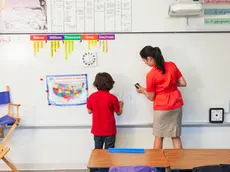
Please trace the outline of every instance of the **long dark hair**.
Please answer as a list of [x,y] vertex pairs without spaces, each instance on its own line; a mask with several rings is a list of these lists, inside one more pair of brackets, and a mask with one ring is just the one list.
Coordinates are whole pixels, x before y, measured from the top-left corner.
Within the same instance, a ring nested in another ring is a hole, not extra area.
[[141,58],[146,59],[147,61],[147,57],[150,57],[154,59],[156,64],[156,67],[163,72],[161,73],[164,74],[165,72],[164,63],[165,61],[163,56],[159,47],[146,46],[140,51],[139,55],[140,53]]

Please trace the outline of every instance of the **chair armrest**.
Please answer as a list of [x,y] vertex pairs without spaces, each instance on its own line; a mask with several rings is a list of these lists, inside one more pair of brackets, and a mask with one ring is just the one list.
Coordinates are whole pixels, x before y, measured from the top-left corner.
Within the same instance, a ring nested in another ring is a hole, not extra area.
[[17,107],[21,106],[21,104],[17,104],[9,103],[9,105],[13,106],[17,106]]
[[[16,120],[18,121],[19,115],[19,106],[20,106],[22,105],[18,104],[9,103],[8,106],[8,115],[12,117]],[[14,117],[14,114],[13,116],[11,108],[12,106],[16,106],[16,117]],[[20,122],[20,119],[19,120]]]

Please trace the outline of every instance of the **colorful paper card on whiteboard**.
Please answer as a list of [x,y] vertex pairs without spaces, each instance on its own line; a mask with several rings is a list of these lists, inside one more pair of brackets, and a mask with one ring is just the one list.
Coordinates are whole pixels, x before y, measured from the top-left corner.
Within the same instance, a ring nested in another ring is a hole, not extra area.
[[205,18],[204,20],[204,24],[209,25],[229,25],[230,23],[230,18]]
[[75,74],[73,75],[49,75],[46,77],[47,87],[48,93],[47,91],[47,96],[49,105],[64,106],[73,106],[82,105],[86,104],[88,96],[88,87],[87,74]]
[[204,4],[230,4],[230,0],[204,0]]
[[230,13],[230,9],[219,9],[215,8],[213,9],[204,9],[204,15],[229,15]]
[[83,41],[87,41],[88,43],[88,50],[90,51],[93,47],[97,47],[101,48],[103,52],[108,52],[108,42],[106,41],[115,40],[115,35],[113,34],[81,34],[83,35],[78,34],[74,34],[56,35],[52,35],[40,34],[38,35],[30,35],[30,40],[33,41],[33,45],[34,53],[35,56],[42,48],[44,48],[45,43],[49,42],[50,48],[50,57],[53,58],[56,52],[61,48],[61,44],[64,44],[65,59],[67,60],[70,55],[75,51],[75,41],[81,42]]

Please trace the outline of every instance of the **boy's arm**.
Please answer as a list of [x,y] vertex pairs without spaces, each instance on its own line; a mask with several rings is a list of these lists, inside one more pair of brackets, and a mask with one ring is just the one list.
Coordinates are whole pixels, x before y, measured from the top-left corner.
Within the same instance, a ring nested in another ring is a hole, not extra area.
[[115,97],[113,99],[113,109],[115,113],[119,116],[122,114],[123,110],[123,104],[125,104],[121,101],[118,101],[118,99],[119,98]]
[[119,112],[115,113],[119,116],[121,115],[123,111],[123,107],[124,103],[121,101],[119,101]]
[[92,114],[92,110],[88,109],[86,110],[88,110],[88,114]]
[[87,103],[87,108],[88,114],[92,114],[92,107],[91,98],[89,96]]

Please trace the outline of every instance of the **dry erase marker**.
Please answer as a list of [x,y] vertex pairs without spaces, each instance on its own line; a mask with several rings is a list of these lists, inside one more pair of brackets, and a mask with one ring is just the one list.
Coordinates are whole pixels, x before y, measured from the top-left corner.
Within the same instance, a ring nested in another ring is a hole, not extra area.
[[135,86],[138,90],[140,86],[139,83],[136,83],[134,86]]

